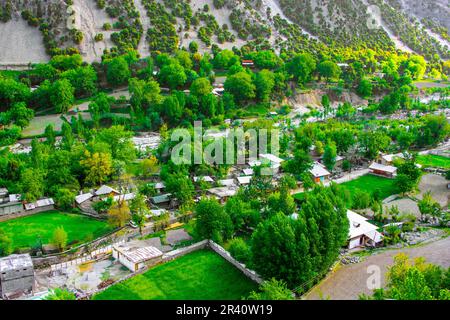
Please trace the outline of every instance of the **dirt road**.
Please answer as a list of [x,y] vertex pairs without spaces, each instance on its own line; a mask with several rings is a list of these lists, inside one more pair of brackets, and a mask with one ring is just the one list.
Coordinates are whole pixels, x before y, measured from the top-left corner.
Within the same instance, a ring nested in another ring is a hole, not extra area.
[[367,287],[366,283],[371,274],[368,273],[368,267],[372,265],[379,266],[381,273],[381,286],[384,286],[385,276],[388,266],[392,265],[394,256],[401,252],[406,253],[411,258],[420,257],[424,257],[428,262],[446,267],[450,267],[450,237],[421,246],[408,248],[389,250],[366,258],[361,262],[357,264],[343,266],[332,274],[318,285],[306,295],[305,299],[310,300],[316,300],[321,298],[320,293],[323,298],[329,298],[333,300],[356,300],[361,293],[369,294],[372,292]]

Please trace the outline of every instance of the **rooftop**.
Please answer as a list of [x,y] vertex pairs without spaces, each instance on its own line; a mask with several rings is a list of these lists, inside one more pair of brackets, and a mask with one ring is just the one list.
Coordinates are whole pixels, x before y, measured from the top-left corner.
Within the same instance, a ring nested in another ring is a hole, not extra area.
[[310,172],[313,176],[317,178],[318,177],[329,176],[330,174],[331,173],[327,170],[321,165],[317,163],[315,163],[310,171]]
[[119,192],[111,187],[110,187],[106,185],[102,185],[95,193],[95,195],[99,196],[102,195],[107,195],[111,193],[114,193],[119,194]]
[[114,244],[114,249],[121,253],[123,255],[130,261],[134,263],[140,263],[152,259],[162,256],[164,254],[160,250],[152,246],[146,246],[146,243],[141,241],[133,241],[115,245]]
[[15,254],[2,258],[0,258],[0,272],[5,272],[7,271],[20,269],[24,268],[33,267],[33,265],[32,260],[29,254]]
[[386,172],[391,173],[395,173],[397,170],[397,168],[393,166],[378,164],[380,163],[373,162],[369,167],[369,169],[374,170]]
[[377,226],[367,222],[368,219],[350,210],[347,210],[347,215],[349,222],[350,226],[349,233],[349,239],[351,239],[364,235],[377,242],[381,240],[382,236],[377,230],[378,228]]

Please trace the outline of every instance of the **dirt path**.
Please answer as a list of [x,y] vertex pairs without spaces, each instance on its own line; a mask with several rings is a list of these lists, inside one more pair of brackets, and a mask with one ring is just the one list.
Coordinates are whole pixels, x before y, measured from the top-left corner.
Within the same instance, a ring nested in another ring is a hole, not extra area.
[[149,44],[146,38],[147,32],[151,25],[150,19],[147,14],[147,11],[141,0],[134,0],[134,4],[136,8],[140,15],[140,20],[142,24],[143,28],[143,33],[138,46],[138,52],[142,55],[140,56],[145,57],[149,55]]
[[310,300],[315,300],[320,299],[320,293],[324,298],[328,297],[333,300],[353,300],[358,299],[358,295],[362,293],[369,294],[371,293],[366,284],[367,280],[372,275],[368,273],[368,267],[374,265],[380,267],[381,275],[381,286],[385,285],[385,276],[388,266],[392,265],[394,256],[401,252],[406,253],[410,258],[423,257],[430,263],[441,265],[446,268],[450,266],[450,237],[420,246],[400,249],[390,250],[366,258],[363,262],[356,264],[343,266],[332,274],[318,285],[310,292],[306,295],[305,299]]

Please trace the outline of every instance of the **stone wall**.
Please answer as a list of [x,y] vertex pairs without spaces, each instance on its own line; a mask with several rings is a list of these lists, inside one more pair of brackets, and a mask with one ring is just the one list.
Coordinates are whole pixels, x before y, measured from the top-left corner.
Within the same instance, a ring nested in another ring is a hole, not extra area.
[[263,279],[254,271],[249,269],[243,264],[242,264],[232,257],[231,254],[222,247],[211,240],[208,241],[208,246],[215,252],[221,256],[231,264],[241,271],[245,275],[252,280],[259,284],[263,283]]

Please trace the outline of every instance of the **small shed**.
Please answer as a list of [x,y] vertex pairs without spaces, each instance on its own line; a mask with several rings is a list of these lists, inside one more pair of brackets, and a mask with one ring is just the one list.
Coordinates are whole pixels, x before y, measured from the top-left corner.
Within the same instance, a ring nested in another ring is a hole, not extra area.
[[161,261],[163,254],[160,250],[152,246],[148,246],[148,244],[144,241],[132,241],[112,246],[114,247],[112,252],[113,256],[118,261],[133,272],[136,272],[148,266],[153,265]]

